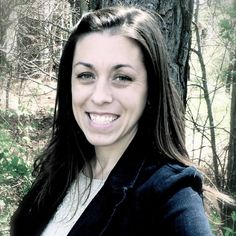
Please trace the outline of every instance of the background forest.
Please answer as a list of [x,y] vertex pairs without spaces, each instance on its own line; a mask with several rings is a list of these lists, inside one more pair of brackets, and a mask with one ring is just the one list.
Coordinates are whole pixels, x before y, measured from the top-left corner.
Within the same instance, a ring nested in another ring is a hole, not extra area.
[[[0,0],[0,236],[9,235],[9,224],[10,218],[18,202],[30,186],[32,179],[31,172],[34,159],[44,147],[50,134],[54,108],[57,72],[61,51],[71,29],[83,12],[104,5],[110,1],[34,0]],[[188,51],[190,56],[188,62],[190,69],[182,92],[186,106],[186,143],[191,159],[205,169],[215,185],[222,191],[236,197],[236,28],[236,0],[186,0],[172,1],[163,1],[171,7],[187,3],[192,9],[190,21],[191,27],[191,44]],[[222,235],[227,236],[236,235],[236,208],[221,205],[222,215],[211,213],[217,223],[222,219],[223,225],[211,224],[216,235]],[[145,2],[148,7],[153,7],[150,2],[157,2],[161,6],[161,1],[137,1],[141,4]],[[183,37],[175,40],[181,44]]]

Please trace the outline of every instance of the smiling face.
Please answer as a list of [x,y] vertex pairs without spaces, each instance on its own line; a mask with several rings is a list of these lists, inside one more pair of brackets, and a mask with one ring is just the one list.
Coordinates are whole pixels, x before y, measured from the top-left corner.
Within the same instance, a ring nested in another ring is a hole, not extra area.
[[105,33],[90,33],[81,37],[76,44],[73,61],[72,76],[72,105],[75,118],[78,124],[89,142],[96,147],[110,147],[114,152],[119,149],[125,148],[130,142],[136,133],[138,126],[138,121],[142,114],[146,104],[147,92],[147,75],[141,51],[136,42],[126,37]]

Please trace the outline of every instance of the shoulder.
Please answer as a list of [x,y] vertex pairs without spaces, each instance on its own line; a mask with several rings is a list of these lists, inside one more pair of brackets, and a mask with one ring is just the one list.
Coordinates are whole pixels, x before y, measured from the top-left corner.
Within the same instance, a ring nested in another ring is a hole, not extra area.
[[144,188],[149,190],[158,194],[158,197],[163,197],[163,195],[172,195],[182,189],[189,188],[196,192],[200,195],[202,194],[202,177],[198,169],[193,166],[186,166],[179,163],[168,162],[159,167],[145,167],[143,172],[144,176],[146,175],[145,181],[141,184]]
[[165,231],[167,235],[195,235],[208,236],[212,235],[207,216],[206,216],[203,202],[202,189],[202,178],[200,173],[197,168],[176,163],[166,163],[159,168],[153,171],[146,180],[141,187],[140,196],[142,196],[143,204],[148,204],[149,213],[154,221],[158,223]]

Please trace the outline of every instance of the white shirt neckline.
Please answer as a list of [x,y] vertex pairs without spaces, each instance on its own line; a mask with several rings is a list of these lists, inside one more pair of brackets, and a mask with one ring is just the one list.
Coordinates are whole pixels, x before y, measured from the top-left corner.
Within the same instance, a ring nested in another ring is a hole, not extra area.
[[78,179],[73,182],[61,204],[59,206],[55,214],[46,227],[41,236],[66,236],[80,217],[89,204],[99,191],[105,183],[105,179],[93,179],[91,184],[91,188],[90,193],[88,186],[91,180],[81,172],[80,173]]

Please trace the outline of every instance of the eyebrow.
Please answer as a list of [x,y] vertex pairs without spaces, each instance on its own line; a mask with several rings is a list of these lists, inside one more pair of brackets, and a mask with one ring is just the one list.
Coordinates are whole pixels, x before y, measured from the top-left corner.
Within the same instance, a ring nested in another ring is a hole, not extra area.
[[83,65],[83,66],[91,68],[93,68],[95,67],[91,64],[83,62],[78,62],[74,64],[73,67],[75,67],[79,65]]
[[[75,66],[81,65],[89,68],[94,69],[94,66],[92,64],[84,62],[78,62],[74,64],[73,67],[77,67]],[[118,64],[113,66],[112,65],[112,69],[116,70],[123,67],[126,67],[130,68],[134,70],[134,69],[131,65],[127,64]]]

